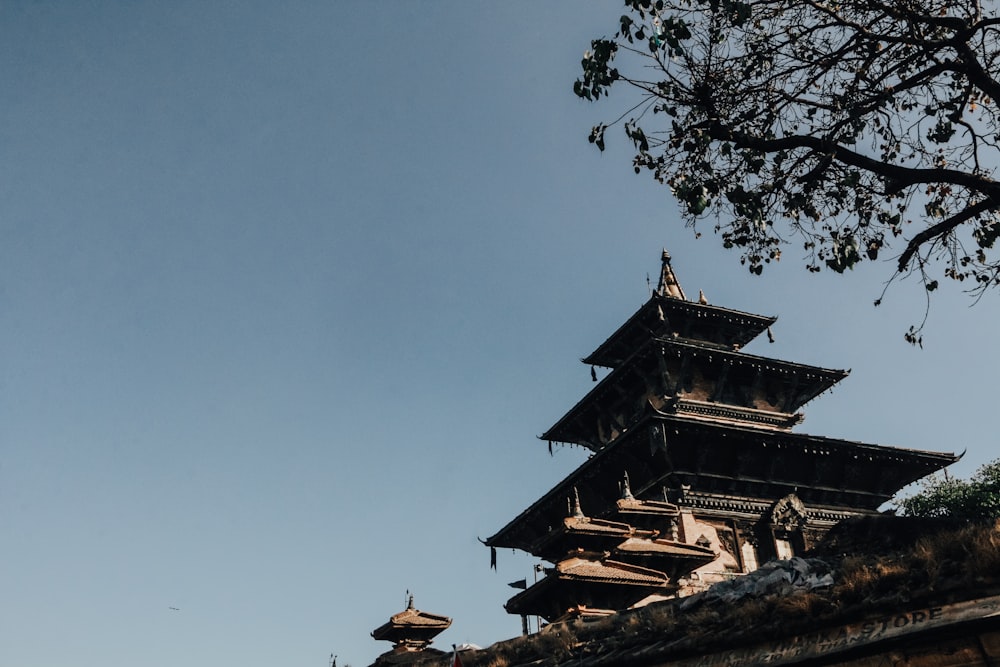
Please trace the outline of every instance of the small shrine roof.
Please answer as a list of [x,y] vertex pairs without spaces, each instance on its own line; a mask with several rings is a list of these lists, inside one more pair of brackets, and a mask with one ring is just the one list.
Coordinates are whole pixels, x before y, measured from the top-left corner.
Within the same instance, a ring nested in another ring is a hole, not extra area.
[[675,582],[695,569],[712,562],[717,558],[718,554],[710,548],[668,539],[652,539],[630,538],[617,546],[610,553],[610,557],[618,560],[652,568],[663,572]]
[[555,576],[564,579],[570,579],[594,582],[651,586],[661,586],[669,583],[668,577],[660,571],[612,560],[599,561],[584,557],[572,557],[559,562],[555,568]]
[[445,628],[451,625],[451,619],[445,616],[433,614],[414,609],[408,609],[392,616],[389,622],[392,626],[407,627],[438,627]]
[[701,546],[694,544],[687,544],[683,542],[663,539],[654,540],[638,538],[629,538],[615,548],[614,552],[668,556],[699,559],[705,559],[705,563],[715,559],[716,555],[711,548]]
[[633,497],[628,498],[620,498],[617,502],[617,508],[620,513],[628,513],[629,515],[644,514],[666,517],[675,517],[679,515],[679,507],[675,504],[662,501],[648,500],[640,500]]
[[562,526],[549,531],[532,546],[530,552],[534,555],[552,561],[564,557],[570,552],[584,545],[589,550],[602,551],[612,548],[624,540],[636,536],[653,537],[657,532],[650,530],[642,530],[625,523],[581,516],[564,517]]
[[580,518],[574,517],[566,517],[564,520],[564,526],[566,530],[578,533],[586,533],[616,535],[627,535],[633,528],[626,523],[612,521],[587,517]]
[[385,640],[397,643],[415,639],[418,643],[429,643],[432,638],[449,627],[453,620],[446,616],[421,611],[413,607],[413,597],[410,595],[407,609],[391,616],[388,622],[380,626],[371,632],[372,637],[377,640]]
[[544,578],[510,599],[505,605],[505,609],[511,614],[538,615],[551,621],[560,617],[568,611],[581,606],[603,609],[625,609],[655,591],[668,588],[670,584],[668,576],[660,571],[612,560],[601,560],[595,555],[583,553],[565,559],[549,570]]

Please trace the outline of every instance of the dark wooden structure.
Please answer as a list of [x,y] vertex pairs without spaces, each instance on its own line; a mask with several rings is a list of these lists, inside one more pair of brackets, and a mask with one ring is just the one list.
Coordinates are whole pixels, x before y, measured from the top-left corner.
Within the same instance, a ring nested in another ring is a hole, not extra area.
[[540,437],[544,440],[582,446],[594,452],[589,459],[485,542],[490,548],[517,548],[553,563],[545,578],[507,602],[510,613],[541,616],[550,621],[579,615],[620,610],[657,597],[692,592],[734,574],[750,572],[767,559],[791,557],[812,545],[835,523],[850,516],[873,514],[903,486],[958,460],[955,455],[875,445],[792,432],[802,420],[801,407],[846,377],[849,373],[747,354],[740,349],[772,326],[777,319],[709,305],[703,295],[696,302],[688,301],[672,270],[670,257],[664,250],[659,284],[649,300],[583,362],[611,370],[591,391]]

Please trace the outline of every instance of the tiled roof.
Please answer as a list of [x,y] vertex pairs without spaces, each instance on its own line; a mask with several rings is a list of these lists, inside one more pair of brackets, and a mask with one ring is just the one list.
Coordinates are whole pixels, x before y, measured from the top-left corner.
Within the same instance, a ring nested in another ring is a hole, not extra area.
[[654,295],[644,304],[602,344],[582,360],[586,364],[607,367],[615,367],[627,358],[635,348],[655,333],[671,333],[683,331],[685,323],[698,322],[703,330],[711,329],[718,337],[718,341],[731,348],[734,343],[744,347],[778,319],[773,316],[764,316],[658,295]]
[[565,615],[569,609],[581,605],[592,608],[614,610],[626,609],[650,594],[658,591],[666,593],[670,590],[670,579],[664,572],[611,560],[601,560],[603,554],[583,552],[562,560],[553,568],[547,570],[545,577],[509,600],[505,606],[508,613],[541,616],[550,622]]
[[653,530],[638,529],[625,523],[592,518],[591,517],[565,517],[562,525],[549,531],[530,546],[530,553],[546,560],[554,562],[565,557],[568,552],[579,549],[601,553],[610,550],[622,541],[632,537],[654,537],[657,533]]
[[665,539],[652,540],[637,538],[630,538],[616,547],[616,551],[628,553],[699,558],[706,558],[710,561],[715,558],[715,553],[709,548]]
[[390,617],[389,621],[371,632],[372,637],[377,640],[390,641],[398,645],[424,646],[430,643],[433,638],[451,625],[452,619],[445,616],[423,612],[412,607],[412,597],[410,604],[405,610]]
[[[789,420],[795,411],[848,376],[848,371],[831,369],[745,353],[737,350],[716,348],[694,341],[671,338],[651,338],[635,349],[631,355],[600,381],[566,413],[540,436],[540,440],[577,444],[596,451],[606,446],[595,434],[598,417],[615,405],[632,404],[648,395],[647,378],[661,372],[658,368],[661,363],[680,365],[687,359],[698,361],[711,370],[703,383],[713,387],[725,367],[731,375],[739,371],[747,380],[760,374],[764,382],[784,387],[790,394],[780,412],[732,406],[734,414],[743,412],[757,420],[771,421],[779,425]],[[684,406],[695,409],[700,407],[687,400]],[[633,424],[623,423],[621,428],[628,429]],[[793,425],[796,420],[792,420],[786,427]]]
[[667,585],[670,581],[664,573],[658,571],[611,560],[598,561],[577,557],[572,557],[562,561],[556,565],[556,576],[563,579],[569,579],[593,582],[650,586]]
[[390,619],[390,623],[394,625],[403,626],[419,626],[446,627],[450,626],[452,619],[446,616],[433,614],[414,609],[407,609],[394,615]]
[[564,525],[567,531],[592,533],[619,534],[623,536],[630,534],[633,530],[630,524],[586,517],[566,517],[564,520]]
[[[601,515],[619,499],[615,483],[625,469],[631,472],[636,490],[668,484],[690,484],[692,493],[718,497],[739,495],[770,503],[794,490],[807,506],[862,513],[876,509],[902,487],[959,459],[957,455],[883,446],[798,433],[764,432],[749,427],[715,424],[666,415],[652,415],[590,458],[486,541],[489,546],[526,549],[565,515],[565,498],[578,486],[586,507]],[[654,451],[650,444],[650,433],[659,432],[662,446]],[[716,468],[711,478],[698,474],[706,465]],[[751,478],[740,468],[745,462],[756,470]]]
[[622,498],[617,501],[617,507],[620,512],[657,514],[661,515],[674,517],[679,515],[679,508],[676,504],[661,501],[643,500],[632,498]]

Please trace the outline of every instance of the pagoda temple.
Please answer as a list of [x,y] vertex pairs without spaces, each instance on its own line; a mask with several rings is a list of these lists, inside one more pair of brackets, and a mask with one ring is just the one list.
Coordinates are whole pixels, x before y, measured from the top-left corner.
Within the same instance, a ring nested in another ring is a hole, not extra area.
[[387,665],[410,662],[410,654],[419,652],[424,653],[432,650],[436,655],[442,652],[428,649],[433,639],[451,625],[452,618],[419,610],[414,607],[414,601],[412,593],[409,597],[406,609],[390,617],[389,621],[372,631],[371,634],[374,639],[393,642],[393,649],[379,657],[374,665]]
[[801,407],[846,377],[849,373],[743,353],[742,347],[765,332],[773,343],[770,328],[777,319],[710,305],[702,293],[697,301],[688,300],[673,271],[669,254],[663,251],[660,280],[650,299],[582,362],[611,370],[592,390],[541,436],[541,440],[583,446],[594,453],[578,468],[489,539],[488,547],[520,549],[552,564],[541,579],[504,605],[511,614],[539,616],[551,622],[579,616],[608,614],[659,599],[694,592],[723,579],[751,571],[771,558],[789,558],[806,550],[843,518],[873,514],[901,488],[958,460],[956,455],[875,445],[792,432],[802,420]]

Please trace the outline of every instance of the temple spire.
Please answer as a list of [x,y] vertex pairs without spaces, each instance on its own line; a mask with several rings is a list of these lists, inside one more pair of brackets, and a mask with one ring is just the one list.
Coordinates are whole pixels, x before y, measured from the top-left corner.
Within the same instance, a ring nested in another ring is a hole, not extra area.
[[670,255],[665,248],[662,253],[661,262],[662,262],[660,279],[657,288],[657,293],[662,296],[677,298],[683,300],[687,299],[673,271],[670,263],[671,259]]
[[581,505],[578,491],[577,487],[574,487],[574,501],[573,505],[572,516],[577,519],[581,519],[585,518]]
[[629,477],[627,471],[624,474],[624,482],[623,486],[621,500],[635,500],[634,496],[631,491]]

